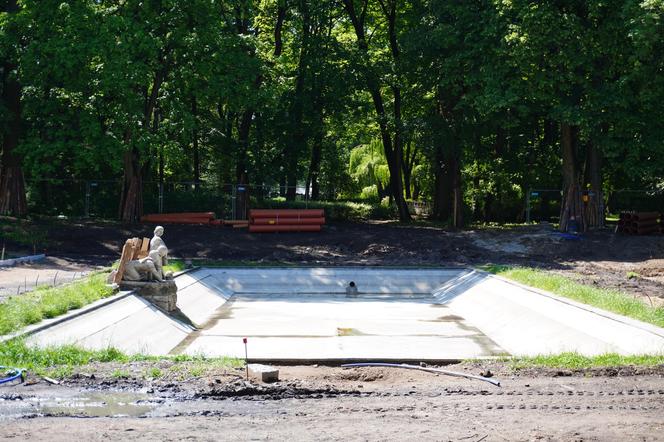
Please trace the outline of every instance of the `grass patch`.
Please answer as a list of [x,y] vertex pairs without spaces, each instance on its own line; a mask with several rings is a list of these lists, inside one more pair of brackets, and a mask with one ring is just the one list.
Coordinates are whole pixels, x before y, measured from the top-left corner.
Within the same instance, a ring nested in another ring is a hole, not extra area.
[[186,269],[186,266],[184,260],[178,259],[170,259],[169,257],[169,261],[168,259],[169,264],[165,266],[163,266],[163,272],[165,273],[169,271],[176,273],[182,271]]
[[[116,362],[125,363],[146,361],[147,362],[172,361],[177,364],[168,370],[189,372],[193,376],[199,376],[209,370],[216,369],[244,367],[244,360],[228,357],[219,357],[211,358],[196,355],[154,356],[137,354],[133,355],[128,355],[112,347],[101,350],[89,350],[73,345],[65,345],[45,347],[29,346],[21,339],[15,339],[0,344],[0,365],[14,367],[24,368],[37,375],[48,375],[60,378],[66,377],[72,374],[75,368],[94,363]],[[156,378],[162,377],[165,373],[157,367],[150,367],[145,373],[147,377]],[[130,373],[123,369],[118,369],[110,374],[115,378],[124,378],[129,377]]]
[[147,371],[146,375],[151,378],[156,379],[160,378],[163,374],[163,373],[160,369],[156,367],[153,367],[148,370]]
[[23,340],[15,339],[0,344],[0,365],[24,368],[39,374],[50,372],[50,370],[58,368],[62,370],[71,372],[71,368],[97,362],[109,362],[113,361],[126,362],[131,358],[112,347],[102,350],[88,350],[72,345],[51,346],[42,348],[34,346],[28,346]]
[[36,225],[24,220],[8,221],[0,220],[0,249],[5,242],[12,243],[24,247],[31,248],[34,254],[35,253],[48,245],[48,227]]
[[39,322],[44,319],[53,318],[73,309],[77,309],[100,299],[105,298],[113,294],[113,289],[106,285],[107,273],[96,273],[83,280],[59,287],[42,286],[31,292],[9,297],[4,303],[0,304],[0,335],[8,334],[25,326]]
[[111,376],[116,379],[127,379],[131,377],[130,373],[127,370],[117,369],[112,372]]
[[664,307],[653,308],[617,290],[605,289],[584,285],[565,277],[551,274],[546,271],[528,268],[491,265],[482,267],[486,271],[536,288],[544,290],[593,306],[661,327],[664,327]]
[[567,352],[555,355],[541,355],[533,357],[519,357],[509,360],[513,369],[535,368],[539,367],[569,369],[584,369],[604,367],[638,366],[641,367],[652,367],[664,365],[664,355],[647,355],[625,356],[614,353],[610,353],[594,356],[584,356],[574,352]]

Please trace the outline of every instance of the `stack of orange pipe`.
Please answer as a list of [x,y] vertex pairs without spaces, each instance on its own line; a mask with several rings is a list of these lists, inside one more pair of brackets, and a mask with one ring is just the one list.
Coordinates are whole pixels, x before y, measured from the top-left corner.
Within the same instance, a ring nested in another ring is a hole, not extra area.
[[[618,224],[618,231],[623,233],[641,235],[656,234],[662,232],[662,229],[658,220],[661,215],[657,212],[621,212]],[[664,218],[663,217],[661,222],[664,222]]]
[[325,221],[324,213],[323,209],[309,209],[305,210],[287,209],[281,209],[277,210],[269,209],[255,209],[250,211],[250,219],[249,232],[320,232]]

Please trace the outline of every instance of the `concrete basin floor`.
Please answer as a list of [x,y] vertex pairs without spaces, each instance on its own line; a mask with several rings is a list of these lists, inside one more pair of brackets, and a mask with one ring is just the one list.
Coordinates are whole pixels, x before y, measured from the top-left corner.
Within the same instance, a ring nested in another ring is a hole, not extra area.
[[[237,268],[209,269],[203,268],[177,277],[179,315],[171,317],[144,303],[125,299],[33,335],[31,339],[40,344],[71,342],[90,347],[113,345],[125,350],[154,354],[181,354],[245,357],[243,338],[248,338],[249,360],[306,362],[323,361],[448,361],[472,358],[490,358],[508,355],[531,355],[572,351],[589,355],[613,352],[624,354],[664,354],[664,330],[659,328],[535,290],[471,269],[314,268]],[[352,280],[358,289],[357,296],[347,296],[346,288]]]

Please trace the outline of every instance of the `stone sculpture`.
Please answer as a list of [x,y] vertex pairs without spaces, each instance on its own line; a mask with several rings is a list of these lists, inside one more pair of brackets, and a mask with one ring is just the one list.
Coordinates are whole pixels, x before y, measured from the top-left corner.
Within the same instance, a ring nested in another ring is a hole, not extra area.
[[[160,246],[166,247],[166,246],[162,238],[164,232],[164,228],[161,226],[156,226],[154,230],[154,235],[149,244],[149,251],[157,250]],[[166,252],[166,254],[161,257],[162,265],[168,265],[168,257]],[[166,249],[168,253],[168,249],[166,248]]]
[[130,261],[126,264],[122,278],[125,281],[146,281],[155,280],[162,283],[164,279],[168,279],[173,275],[169,272],[165,275],[163,271],[164,259],[169,251],[165,245],[161,245],[155,250],[150,250],[147,257]]
[[163,266],[167,264],[168,249],[161,237],[164,231],[163,227],[156,226],[152,240],[136,238],[128,239],[124,245],[118,269],[111,274],[111,281],[119,285],[121,289],[134,290],[140,295],[157,306],[169,312],[177,309],[177,287],[172,278],[172,272],[164,273]]

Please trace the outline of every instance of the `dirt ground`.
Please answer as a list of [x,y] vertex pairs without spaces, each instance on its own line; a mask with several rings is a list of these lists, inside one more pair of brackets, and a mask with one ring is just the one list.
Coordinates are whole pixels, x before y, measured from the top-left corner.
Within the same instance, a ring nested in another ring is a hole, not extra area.
[[33,290],[38,286],[47,285],[51,286],[63,284],[71,282],[86,276],[94,267],[87,264],[80,264],[76,261],[50,256],[39,261],[30,263],[26,263],[10,267],[0,267],[0,302],[8,296],[14,295]]
[[117,364],[104,364],[83,368],[62,385],[51,385],[44,382],[0,388],[0,438],[4,440],[300,440],[457,440],[461,441],[570,440],[662,440],[664,436],[664,367],[639,370],[631,368],[578,371],[531,369],[516,371],[501,363],[462,363],[443,368],[467,373],[488,374],[501,381],[502,387],[472,380],[392,368],[354,368],[304,366],[280,367],[280,382],[273,384],[246,382],[243,369],[219,369],[198,377],[143,379],[146,363],[135,363],[123,368],[132,374],[126,380],[112,377]]
[[[451,231],[442,228],[422,225],[406,226],[388,222],[331,223],[320,233],[249,234],[245,230],[191,225],[166,225],[164,239],[173,256],[189,259],[211,259],[234,263],[313,265],[460,266],[495,264],[534,266],[576,278],[585,283],[624,291],[651,305],[664,305],[664,235],[628,236],[614,233],[612,229],[589,233],[577,241],[565,239],[548,224],[521,227]],[[61,221],[40,226],[48,231],[47,255],[59,257],[86,270],[118,260],[124,239],[135,236],[152,237],[153,225],[125,226],[113,223]]]
[[[372,440],[449,440],[472,441],[535,440],[664,440],[664,366],[651,369],[620,368],[577,371],[534,369],[516,371],[501,362],[468,362],[444,368],[475,374],[491,374],[502,382],[502,387],[465,379],[397,369],[350,369],[310,366],[281,367],[281,382],[271,385],[246,383],[243,370],[221,369],[203,374],[171,370],[171,360],[128,364],[106,363],[81,368],[57,386],[29,376],[28,385],[0,386],[0,439],[13,440]],[[634,237],[618,235],[609,230],[591,233],[576,241],[563,239],[548,225],[510,228],[451,231],[432,226],[377,223],[331,223],[319,234],[249,234],[241,230],[196,226],[166,226],[164,238],[173,256],[187,260],[208,259],[234,264],[246,263],[291,265],[458,266],[494,264],[534,266],[570,276],[589,284],[620,289],[650,304],[664,305],[664,236]],[[45,266],[74,266],[73,271],[86,271],[116,261],[125,238],[152,235],[153,226],[124,226],[110,223],[66,222],[49,225],[47,256],[58,257]],[[26,267],[16,267],[8,273],[0,273],[0,287],[8,283],[10,273],[33,271]],[[163,374],[155,380],[146,375],[157,368]]]

